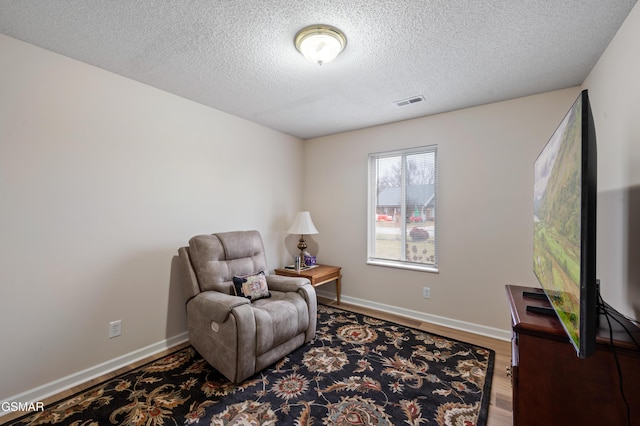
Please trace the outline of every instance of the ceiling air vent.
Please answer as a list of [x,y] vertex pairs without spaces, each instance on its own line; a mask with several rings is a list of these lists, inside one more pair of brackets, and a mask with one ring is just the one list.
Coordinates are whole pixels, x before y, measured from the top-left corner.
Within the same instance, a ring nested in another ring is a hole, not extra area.
[[424,96],[420,95],[419,95],[409,98],[393,102],[397,105],[396,106],[400,107],[420,102],[425,101]]

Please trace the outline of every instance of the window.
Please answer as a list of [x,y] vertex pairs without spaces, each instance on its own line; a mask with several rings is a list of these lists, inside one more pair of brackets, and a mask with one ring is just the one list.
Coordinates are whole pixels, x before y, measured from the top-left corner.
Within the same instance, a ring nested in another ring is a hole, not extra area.
[[388,152],[369,154],[368,254],[368,263],[373,264],[437,272],[437,222],[436,218],[437,192],[437,145]]

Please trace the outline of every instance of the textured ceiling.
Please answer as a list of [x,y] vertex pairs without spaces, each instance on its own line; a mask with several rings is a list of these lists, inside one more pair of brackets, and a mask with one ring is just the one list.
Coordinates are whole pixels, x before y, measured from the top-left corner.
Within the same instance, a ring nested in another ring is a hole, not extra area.
[[[304,139],[579,85],[582,83],[634,5],[636,0],[476,0],[322,0],[316,1],[246,0],[0,0],[0,32],[24,41]],[[333,62],[320,66],[307,62],[296,50],[292,40],[299,29],[320,22],[341,28],[348,40],[346,50]],[[426,100],[398,108],[393,102],[422,94]]]

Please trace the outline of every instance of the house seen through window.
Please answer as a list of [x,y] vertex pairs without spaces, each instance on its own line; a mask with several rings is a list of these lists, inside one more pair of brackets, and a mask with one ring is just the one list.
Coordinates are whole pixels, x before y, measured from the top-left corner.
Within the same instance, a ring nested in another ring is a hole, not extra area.
[[369,196],[368,219],[368,263],[387,266],[393,266],[437,272],[437,223],[436,214],[437,192],[437,147],[435,145],[390,152],[369,154]]

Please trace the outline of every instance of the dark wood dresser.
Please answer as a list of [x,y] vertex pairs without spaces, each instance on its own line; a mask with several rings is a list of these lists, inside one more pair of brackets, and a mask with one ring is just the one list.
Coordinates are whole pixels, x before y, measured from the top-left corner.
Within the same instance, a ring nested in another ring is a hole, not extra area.
[[[557,317],[528,312],[525,306],[550,306],[548,301],[523,296],[523,291],[542,292],[541,289],[509,285],[506,288],[511,312],[512,336],[512,367],[513,417],[515,426],[530,425],[640,425],[640,351],[622,325],[629,329],[636,342],[640,343],[640,328],[616,312],[611,322],[613,332],[613,347],[611,343],[609,325],[604,316],[600,316],[596,352],[586,359],[579,359]],[[620,376],[622,377],[622,386],[630,411],[630,422],[627,418],[627,409],[621,393]],[[616,355],[620,369],[619,376]]]

